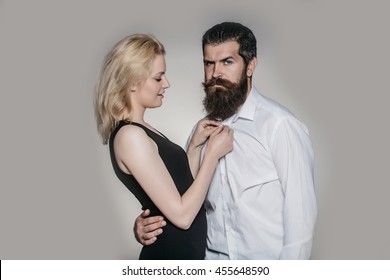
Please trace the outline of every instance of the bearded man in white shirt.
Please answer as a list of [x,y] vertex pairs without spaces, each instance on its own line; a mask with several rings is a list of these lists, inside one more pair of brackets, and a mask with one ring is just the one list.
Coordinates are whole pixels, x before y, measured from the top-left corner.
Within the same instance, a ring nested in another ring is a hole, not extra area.
[[[205,80],[203,84],[206,94],[203,102],[208,118],[217,120],[234,130],[234,147],[232,152],[221,158],[215,172],[204,204],[206,211],[208,228],[207,237],[206,259],[306,259],[310,257],[317,215],[317,211],[313,173],[313,151],[306,126],[294,117],[289,110],[272,100],[260,94],[252,84],[252,78],[257,62],[256,38],[250,29],[238,23],[225,22],[208,29],[202,39]],[[147,217],[149,212],[145,211],[137,218],[134,229],[137,240],[144,245],[152,244],[161,232],[165,222],[162,217]],[[206,139],[194,139],[187,146],[187,153],[200,153],[207,143]],[[200,163],[195,162],[191,164],[194,177]]]

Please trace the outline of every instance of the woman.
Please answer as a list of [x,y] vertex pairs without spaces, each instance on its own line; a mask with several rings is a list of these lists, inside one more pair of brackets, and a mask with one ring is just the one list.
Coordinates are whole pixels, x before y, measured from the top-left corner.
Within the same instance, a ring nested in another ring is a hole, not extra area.
[[[95,90],[94,103],[98,129],[104,144],[109,143],[111,159],[115,173],[122,182],[139,199],[143,209],[150,209],[153,216],[162,215],[166,218],[167,224],[162,235],[155,244],[143,247],[139,259],[203,259],[206,241],[206,217],[202,205],[219,158],[232,150],[233,133],[228,127],[220,126],[215,121],[205,120],[200,122],[193,137],[191,146],[195,147],[190,154],[190,161],[184,150],[175,144],[145,121],[144,116],[146,109],[160,107],[166,89],[170,86],[166,76],[165,53],[163,45],[153,36],[144,34],[136,34],[127,37],[118,42],[105,58],[99,82]],[[200,148],[207,142],[208,144],[200,166]]]

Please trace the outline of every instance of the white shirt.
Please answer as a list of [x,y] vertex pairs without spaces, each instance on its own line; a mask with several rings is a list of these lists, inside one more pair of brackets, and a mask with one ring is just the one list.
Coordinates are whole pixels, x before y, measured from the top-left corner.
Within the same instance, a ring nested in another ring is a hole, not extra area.
[[233,151],[221,159],[214,174],[205,202],[208,228],[207,239],[206,259],[306,259],[310,257],[317,214],[316,200],[313,179],[313,151],[306,126],[297,120],[286,108],[258,93],[253,87],[250,94],[238,113],[223,122],[234,130]]

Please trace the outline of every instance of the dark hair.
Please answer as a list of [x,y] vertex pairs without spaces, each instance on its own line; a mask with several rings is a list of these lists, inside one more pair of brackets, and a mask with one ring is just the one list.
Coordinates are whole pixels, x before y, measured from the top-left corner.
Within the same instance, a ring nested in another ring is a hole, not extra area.
[[206,31],[202,38],[202,48],[203,52],[206,45],[217,45],[229,41],[236,41],[239,45],[239,55],[243,58],[246,65],[255,57],[257,56],[257,44],[256,39],[252,31],[248,28],[239,23],[231,22],[223,22],[212,27]]

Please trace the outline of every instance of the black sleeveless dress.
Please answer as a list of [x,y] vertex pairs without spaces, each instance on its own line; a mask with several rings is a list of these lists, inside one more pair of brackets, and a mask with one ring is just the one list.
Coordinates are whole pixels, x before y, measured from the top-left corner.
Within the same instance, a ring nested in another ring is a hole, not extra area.
[[[193,179],[186,153],[183,149],[166,138],[156,133],[144,126],[138,123],[125,121],[120,121],[110,136],[109,145],[112,164],[115,172],[117,176],[122,182],[135,196],[140,201],[143,210],[150,209],[151,213],[150,216],[163,215],[161,212],[151,200],[133,176],[125,173],[119,167],[116,160],[113,147],[114,139],[118,131],[125,125],[135,125],[143,129],[148,136],[157,144],[160,156],[168,170],[180,194],[182,196],[192,183]],[[204,259],[206,242],[207,227],[205,211],[202,205],[202,207],[188,230],[183,230],[173,225],[170,221],[165,218],[167,224],[163,229],[163,233],[157,237],[157,241],[153,245],[144,246],[140,254],[139,259],[182,259],[186,260],[197,259]],[[154,170],[150,170],[151,175]]]

